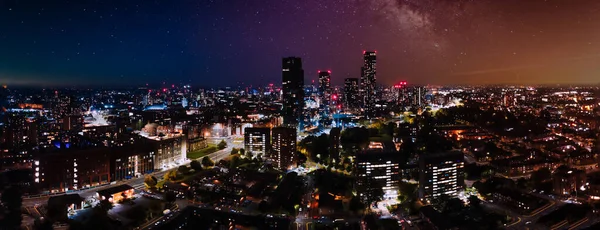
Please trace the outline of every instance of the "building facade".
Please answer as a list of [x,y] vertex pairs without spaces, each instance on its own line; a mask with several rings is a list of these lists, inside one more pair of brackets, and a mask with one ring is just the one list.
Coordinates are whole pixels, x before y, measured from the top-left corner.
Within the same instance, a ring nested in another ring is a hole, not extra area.
[[270,134],[271,130],[268,128],[245,128],[244,133],[244,147],[246,152],[251,152],[255,156],[258,154],[265,156],[265,154],[269,153],[270,148],[270,139],[271,141]]
[[329,114],[329,110],[331,105],[332,90],[330,80],[331,82],[331,71],[319,71],[318,76],[319,83],[318,92],[320,99],[320,111],[325,114]]
[[447,153],[425,154],[420,156],[419,163],[420,170],[419,187],[419,198],[424,201],[430,202],[431,200],[444,194],[451,197],[456,196],[463,186],[464,182],[464,156],[462,152],[445,152]]
[[361,69],[361,95],[363,99],[363,103],[362,106],[365,111],[365,115],[368,117],[374,117],[374,112],[377,92],[376,91],[376,52],[369,51],[365,51],[363,54],[363,65]]
[[359,108],[360,104],[359,93],[359,79],[357,78],[346,78],[344,82],[344,95],[345,107],[349,109],[355,109]]
[[282,127],[272,128],[272,157],[274,161],[275,167],[284,170],[288,169],[291,166],[293,166],[296,159],[296,139],[297,141],[296,129],[292,128]]
[[[395,199],[399,195],[397,194],[400,178],[399,158],[396,152],[367,151],[367,152],[358,153],[355,159],[356,168],[356,172],[358,180],[358,187],[359,195],[364,199],[369,196],[371,196],[372,186],[380,186],[384,193],[383,199]],[[363,184],[368,180],[375,181],[375,184]]]
[[282,59],[282,99],[283,103],[282,114],[284,125],[289,126],[296,127],[299,123],[304,105],[304,93],[303,89],[304,85],[304,72],[301,58],[297,57],[288,57]]
[[154,155],[154,169],[158,169],[169,168],[178,165],[185,160],[186,153],[187,149],[185,136],[181,135],[175,135],[168,137],[162,138],[158,138],[146,139],[147,143],[150,147],[150,153]]
[[129,179],[139,177],[144,174],[151,173],[154,171],[155,163],[155,152],[147,148],[140,146],[137,148],[122,148],[119,150],[111,151],[111,178],[116,181],[121,180]]
[[58,151],[50,153],[41,153],[34,157],[34,162],[33,166],[34,174],[34,181],[40,190],[52,192],[64,192],[70,190],[75,190],[87,187],[109,183],[111,181],[110,172],[110,149],[105,147],[89,147],[91,148],[79,149],[75,148],[69,149],[62,149]]
[[560,166],[555,172],[552,177],[553,183],[553,187],[554,193],[567,196],[572,194],[581,189],[581,187],[585,185],[587,179],[585,171],[577,169]]

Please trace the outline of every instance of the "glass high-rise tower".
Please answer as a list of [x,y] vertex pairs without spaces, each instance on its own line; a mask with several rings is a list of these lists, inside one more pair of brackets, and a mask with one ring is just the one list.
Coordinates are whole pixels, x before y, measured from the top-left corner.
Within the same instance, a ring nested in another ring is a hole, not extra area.
[[283,106],[282,111],[283,123],[285,126],[294,127],[298,125],[304,105],[304,93],[303,89],[304,81],[304,71],[302,67],[302,62],[300,57],[287,57],[282,59],[282,94]]
[[346,78],[344,84],[344,96],[345,104],[346,108],[351,109],[356,109],[360,106],[359,91],[359,79],[357,78]]
[[329,112],[329,107],[331,106],[331,102],[332,90],[330,82],[331,80],[331,72],[329,71],[319,71],[319,88],[320,106],[321,110],[326,114],[330,113]]
[[374,108],[376,96],[376,52],[368,51],[364,51],[363,54],[364,61],[363,65],[361,69],[361,91],[363,100],[362,106],[364,109],[366,117],[374,117]]

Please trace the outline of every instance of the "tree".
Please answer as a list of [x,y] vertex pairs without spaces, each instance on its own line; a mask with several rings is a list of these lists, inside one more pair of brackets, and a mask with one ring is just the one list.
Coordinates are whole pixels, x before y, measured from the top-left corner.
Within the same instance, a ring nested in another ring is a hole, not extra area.
[[401,203],[409,203],[417,200],[417,193],[418,185],[405,182],[401,181],[399,184],[399,192],[400,194],[398,198]]
[[171,170],[164,174],[163,178],[165,179],[163,180],[170,181],[175,180],[177,177],[177,171],[173,170]]
[[237,155],[236,155],[232,157],[230,162],[229,165],[229,166],[231,169],[236,168],[240,165],[241,161],[241,158]]
[[360,200],[358,196],[353,196],[350,201],[349,204],[349,210],[355,213],[359,213],[365,209],[364,205]]
[[50,202],[47,204],[46,211],[46,216],[48,221],[55,222],[63,222],[67,220],[68,219],[68,215],[66,206],[63,204],[58,204],[55,202]]
[[176,194],[172,191],[167,191],[164,195],[164,199],[167,203],[171,204],[176,201]]
[[348,165],[345,170],[349,173],[351,173],[353,169],[354,168],[350,165]]
[[442,213],[449,214],[455,214],[459,213],[464,210],[464,205],[463,201],[457,198],[452,198],[448,200],[447,201],[442,212]]
[[535,187],[539,187],[544,181],[551,179],[552,173],[549,168],[542,168],[538,170],[531,173],[531,179]]
[[160,215],[163,210],[164,210],[163,206],[161,202],[156,200],[152,200],[154,201],[150,203],[148,208],[150,212],[149,211],[150,218],[154,218],[156,216]]
[[227,143],[223,140],[220,141],[222,142],[219,142],[217,146],[219,150],[220,149],[221,151],[221,149],[225,149],[227,147]]
[[214,162],[207,156],[206,156],[202,158],[202,162],[201,162],[204,167],[209,167],[214,166]]
[[83,229],[87,230],[90,229],[94,230],[99,229],[97,230],[104,229],[113,229],[114,227],[111,220],[108,216],[108,211],[113,208],[113,204],[106,199],[101,201],[98,205],[92,209],[92,214],[86,223],[80,226],[77,226],[73,229]]
[[525,190],[526,188],[527,190],[530,184],[527,179],[523,178],[525,177],[519,177],[521,178],[517,179],[516,184],[517,188]]
[[107,212],[114,207],[113,203],[112,203],[107,199],[103,199],[105,200],[101,200],[96,207],[105,212]]
[[22,202],[21,193],[17,188],[13,187],[9,187],[3,191],[0,198],[2,205],[5,210],[4,219],[0,223],[0,229],[20,229],[21,224],[22,220],[21,211]]
[[382,189],[382,186],[374,179],[370,177],[365,177],[363,178],[362,178],[359,184],[359,190],[364,191],[361,193],[365,194],[363,198],[363,199],[367,205],[371,205],[376,202],[380,201],[383,197],[384,193]]
[[197,172],[202,170],[202,166],[201,163],[196,160],[192,160],[190,163],[190,167],[196,171]]
[[145,222],[149,216],[149,210],[141,206],[136,206],[131,209],[127,211],[126,216],[128,218],[134,221],[134,225],[139,225]]
[[144,183],[147,188],[152,189],[156,187],[158,181],[157,178],[151,175],[146,175],[144,179]]
[[267,212],[269,207],[268,208],[268,203],[264,200],[262,200],[259,204],[258,209],[259,211],[265,213],[263,212]]
[[188,174],[190,172],[190,168],[186,167],[188,166],[183,165],[181,166],[179,166],[177,171],[181,174],[184,175]]
[[479,209],[481,204],[481,200],[476,196],[474,195],[472,195],[468,197],[468,202],[470,207],[474,209]]
[[340,142],[341,143],[343,152],[347,155],[349,155],[365,148],[368,146],[369,140],[368,130],[363,127],[359,128],[354,128],[346,129],[341,133]]
[[253,153],[251,151],[247,151],[246,153],[245,151],[245,157],[251,159],[253,158]]
[[234,155],[239,153],[239,149],[235,148],[232,148],[231,153],[229,154]]

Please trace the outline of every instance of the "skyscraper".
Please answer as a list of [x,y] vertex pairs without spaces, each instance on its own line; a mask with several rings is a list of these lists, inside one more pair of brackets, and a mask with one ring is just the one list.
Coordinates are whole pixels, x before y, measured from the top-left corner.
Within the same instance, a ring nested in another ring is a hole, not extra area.
[[357,78],[346,78],[345,80],[344,89],[344,93],[345,107],[351,109],[355,109],[359,107],[360,106],[359,95],[359,79]]
[[303,90],[304,80],[304,71],[302,67],[302,62],[300,57],[288,57],[282,59],[282,94],[283,106],[282,113],[284,126],[296,126],[300,119],[304,105],[304,94]]
[[414,106],[421,107],[426,105],[425,102],[425,96],[426,92],[427,92],[425,87],[420,86],[416,86],[413,88],[412,97],[412,105]]
[[376,94],[376,52],[368,51],[364,51],[363,54],[364,62],[362,67],[361,80],[361,91],[363,99],[363,107],[365,111],[365,115],[368,117],[374,117],[374,109]]
[[292,128],[282,127],[272,128],[272,156],[274,163],[276,167],[283,170],[287,170],[290,166],[294,164],[296,149],[296,130]]
[[353,109],[357,109],[360,105],[360,101],[358,93],[358,78],[346,78],[344,81],[344,100],[346,104],[346,108]]
[[323,113],[328,114],[329,108],[331,104],[331,96],[332,92],[330,83],[331,77],[331,72],[329,71],[319,71],[319,91],[318,89],[320,100],[320,109]]

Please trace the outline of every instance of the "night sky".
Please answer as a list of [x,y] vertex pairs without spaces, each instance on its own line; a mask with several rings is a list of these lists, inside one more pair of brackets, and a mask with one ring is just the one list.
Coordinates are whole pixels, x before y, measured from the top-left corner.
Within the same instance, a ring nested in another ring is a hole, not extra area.
[[147,83],[187,83],[204,86],[258,85],[281,82],[281,57],[298,56],[303,58],[307,82],[317,77],[317,70],[332,70],[333,84],[341,84],[346,77],[360,77],[362,50],[378,50],[378,83],[392,84],[401,80],[416,84],[479,84],[502,83],[544,84],[553,83],[600,83],[600,1],[596,0],[291,0],[125,0],[102,1],[82,0],[0,0],[0,82],[15,85],[141,85]]

